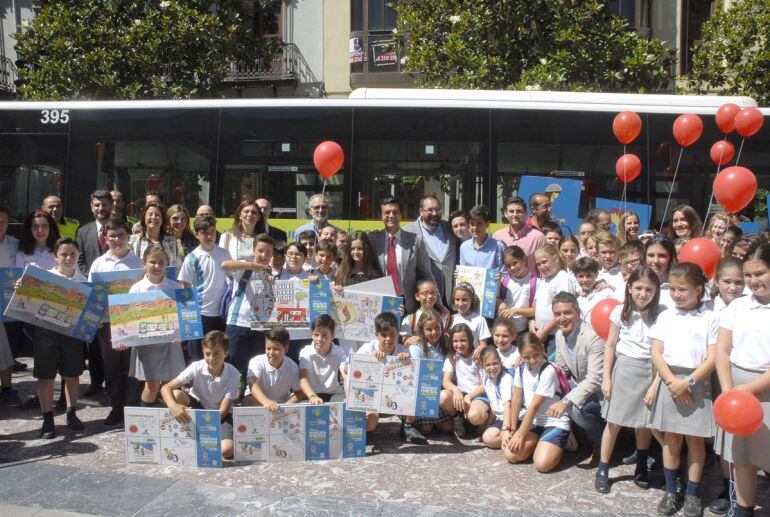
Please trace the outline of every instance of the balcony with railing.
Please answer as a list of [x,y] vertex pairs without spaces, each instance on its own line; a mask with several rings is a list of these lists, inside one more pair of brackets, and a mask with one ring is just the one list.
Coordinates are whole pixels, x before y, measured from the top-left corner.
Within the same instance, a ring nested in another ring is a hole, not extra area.
[[320,84],[298,47],[292,43],[286,43],[278,47],[270,56],[250,62],[239,61],[231,63],[230,67],[224,82],[237,86],[256,86],[263,85],[267,86],[284,85],[297,86],[301,84]]
[[0,56],[0,96],[6,97],[15,95],[16,91],[16,81],[18,78],[18,72],[16,67],[13,62],[7,56]]

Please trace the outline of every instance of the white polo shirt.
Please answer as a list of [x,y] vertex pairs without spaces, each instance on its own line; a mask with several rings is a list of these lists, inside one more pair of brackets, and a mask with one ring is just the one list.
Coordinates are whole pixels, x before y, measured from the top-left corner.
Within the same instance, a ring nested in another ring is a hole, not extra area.
[[306,371],[308,380],[312,388],[315,393],[332,394],[342,393],[342,387],[339,381],[339,373],[340,367],[345,361],[346,357],[345,353],[339,345],[332,344],[329,352],[326,357],[322,357],[316,350],[314,345],[311,343],[302,348],[299,355],[299,367],[300,371]]
[[523,390],[523,405],[518,418],[523,419],[530,404],[535,395],[544,396],[545,400],[539,405],[533,422],[534,426],[555,427],[570,431],[570,419],[566,412],[559,418],[547,416],[547,410],[554,404],[562,399],[557,395],[559,383],[555,369],[551,366],[547,366],[541,371],[532,372],[525,364],[516,370],[514,386]]
[[[530,308],[530,290],[532,274],[528,272],[524,277],[520,278],[511,275],[504,290],[504,301],[508,308]],[[528,320],[524,315],[517,314],[512,317],[512,321],[517,332],[524,332],[527,328]]]
[[228,279],[221,265],[223,261],[231,260],[230,252],[216,245],[209,251],[205,250],[198,246],[186,256],[178,274],[178,280],[189,284],[196,290],[201,310],[201,315],[211,317],[219,316],[220,303],[223,295],[227,288]]
[[694,369],[700,366],[706,359],[708,346],[716,344],[718,320],[713,311],[703,306],[698,310],[685,311],[676,308],[664,310],[651,327],[649,332],[650,338],[663,342],[663,358],[669,366]]
[[205,409],[218,410],[224,398],[235,401],[238,397],[240,382],[240,374],[236,368],[229,363],[225,363],[222,373],[217,377],[212,374],[205,360],[200,360],[192,363],[178,375],[177,380],[185,385],[191,385],[190,395],[199,401]]
[[758,302],[753,294],[733,300],[719,315],[719,327],[732,331],[732,350],[730,356],[731,363],[741,368],[762,371],[770,370],[770,334],[767,323],[770,319],[770,304],[764,305]]
[[490,403],[490,406],[496,417],[496,419],[502,421],[504,417],[504,407],[505,403],[511,401],[514,381],[514,376],[504,370],[499,375],[497,383],[493,382],[486,373],[483,376],[483,383],[485,390],[486,396]]
[[[374,355],[374,351],[379,349],[379,342],[376,338],[370,342],[362,344],[356,353],[356,354],[369,355]],[[403,353],[408,353],[408,351],[400,342],[397,343],[393,352],[390,356],[397,356]],[[344,362],[348,362],[348,358],[346,357]],[[384,359],[380,361],[384,363]]]
[[469,326],[473,334],[474,340],[474,348],[478,346],[480,340],[488,340],[491,336],[486,319],[478,313],[474,312],[465,317],[458,313],[453,316],[452,324],[452,328],[461,323],[463,323]]
[[36,246],[32,254],[28,255],[19,250],[16,256],[16,260],[15,267],[25,267],[28,265],[33,265],[39,268],[47,271],[57,266],[57,263],[53,254],[49,249]]
[[575,294],[575,288],[566,270],[560,270],[556,274],[549,278],[542,277],[538,279],[536,291],[534,300],[535,304],[535,320],[540,328],[546,325],[553,319],[552,302],[556,294],[563,291]]
[[610,321],[619,328],[619,336],[616,348],[617,353],[631,358],[640,359],[651,359],[651,342],[650,331],[651,325],[645,321],[640,313],[633,310],[626,325],[621,320],[621,313],[624,305],[618,305],[613,310],[610,316]]
[[480,380],[481,368],[477,362],[473,360],[472,354],[467,357],[463,357],[456,353],[454,366],[448,356],[445,360],[442,371],[448,373],[453,373],[456,380],[455,384],[459,387],[462,392],[466,394],[471,392],[479,386]]
[[602,300],[613,298],[613,290],[609,288],[606,288],[601,290],[594,290],[586,295],[581,293],[577,298],[581,314],[582,322],[590,321],[590,315],[595,306]]
[[[96,258],[89,269],[88,278],[88,282],[93,282],[93,273],[101,273],[117,271],[122,271],[143,268],[143,264],[140,258],[130,250],[126,255],[119,259],[112,256],[109,250],[102,255]],[[109,311],[105,311],[102,320],[104,322],[109,322]]]
[[85,282],[87,281],[86,277],[80,272],[76,265],[73,275],[71,277],[67,277],[59,272],[56,267],[50,269],[48,272],[66,278],[75,282]]
[[5,238],[0,243],[0,267],[4,268],[11,267],[16,267],[16,255],[21,253],[18,249],[19,240],[14,237],[6,234]]
[[[286,402],[292,394],[300,389],[299,382],[299,370],[297,365],[293,360],[285,356],[283,362],[279,368],[275,368],[270,364],[266,355],[262,354],[254,357],[249,361],[247,373],[247,378],[255,378],[265,395],[272,400],[280,404]],[[251,394],[249,389],[247,394]]]

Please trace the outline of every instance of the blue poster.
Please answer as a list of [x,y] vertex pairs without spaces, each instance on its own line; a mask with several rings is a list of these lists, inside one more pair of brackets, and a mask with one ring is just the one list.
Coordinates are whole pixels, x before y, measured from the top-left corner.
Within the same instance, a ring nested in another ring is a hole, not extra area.
[[109,295],[109,308],[111,336],[113,345],[138,346],[196,339],[201,339],[203,335],[200,308],[194,289],[176,289],[172,291],[154,291],[141,293]]
[[439,408],[438,401],[441,388],[442,370],[442,365],[440,361],[430,360],[421,360],[419,373],[416,410],[416,416],[425,417],[438,417],[439,413]]
[[539,192],[544,194],[552,201],[552,217],[564,228],[565,233],[576,235],[581,221],[578,217],[578,213],[583,182],[579,180],[534,176],[522,176],[519,186],[517,195],[525,200],[529,208],[529,199],[531,195]]
[[104,293],[100,287],[73,281],[66,278],[30,265],[25,268],[21,278],[21,284],[15,291],[5,309],[5,315],[73,338],[90,342],[95,336],[96,330],[106,308]]
[[621,210],[621,201],[617,200],[602,198],[596,198],[596,208],[600,208],[610,212],[612,221],[611,232],[614,234],[621,216],[626,212],[633,212],[638,215],[640,224],[639,233],[640,234],[649,228],[649,223],[652,210],[652,206],[645,204],[629,202],[622,203],[624,210]]
[[317,315],[330,314],[331,308],[331,293],[329,280],[323,279],[316,282],[309,282],[309,320],[311,325]]
[[748,221],[749,222],[739,222],[739,226],[744,234],[749,233],[758,233],[760,230],[760,223],[756,222],[752,222]]
[[315,406],[306,406],[305,425],[305,460],[308,461],[329,459],[329,446],[330,432],[329,407],[321,405]]
[[15,283],[21,276],[23,272],[23,268],[10,267],[6,268],[0,268],[0,286],[2,289],[2,295],[0,298],[0,321],[5,322],[17,321],[13,318],[5,316],[5,310],[14,292]]
[[361,458],[366,456],[366,418],[364,412],[352,411],[343,408],[343,458]]
[[455,269],[456,274],[455,279],[455,285],[462,283],[470,284],[476,296],[476,301],[480,313],[483,317],[490,318],[495,318],[497,296],[499,291],[498,274],[498,269],[494,268],[487,269],[483,268],[468,266],[457,266]]
[[218,468],[222,466],[221,445],[221,429],[220,412],[217,410],[194,410],[195,425],[197,467]]

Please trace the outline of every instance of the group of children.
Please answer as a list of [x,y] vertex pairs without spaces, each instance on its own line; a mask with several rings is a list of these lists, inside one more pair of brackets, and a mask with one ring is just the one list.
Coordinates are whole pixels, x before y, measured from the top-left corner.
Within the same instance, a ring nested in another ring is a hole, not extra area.
[[[483,444],[499,450],[513,464],[531,459],[537,471],[547,472],[559,465],[563,452],[577,447],[568,415],[550,410],[571,389],[563,372],[549,360],[558,326],[551,304],[560,292],[576,295],[584,325],[591,325],[591,312],[598,302],[611,297],[623,303],[613,310],[605,350],[601,394],[606,424],[599,449],[595,488],[600,493],[610,492],[610,459],[621,428],[633,428],[636,439],[635,485],[649,488],[648,459],[653,438],[662,446],[666,490],[657,512],[669,516],[683,507],[686,515],[701,515],[700,487],[708,442],[715,439],[714,450],[724,459],[725,490],[732,474],[738,488],[735,515],[750,515],[755,501],[757,467],[770,470],[769,436],[770,386],[770,343],[763,333],[761,311],[770,308],[770,246],[751,249],[741,261],[729,257],[720,263],[713,286],[694,263],[676,264],[676,250],[668,238],[654,237],[643,243],[630,237],[623,245],[616,236],[601,230],[588,233],[583,240],[546,234],[553,240],[533,252],[538,275],[531,274],[526,253],[517,246],[488,245],[487,213],[471,211],[470,232],[474,245],[463,244],[461,263],[501,269],[497,317],[492,323],[478,313],[478,295],[468,283],[457,283],[444,307],[435,281],[419,281],[415,295],[418,310],[401,318],[388,312],[376,316],[374,340],[360,345],[335,339],[335,322],[325,314],[310,323],[309,340],[281,328],[262,329],[254,325],[252,301],[267,293],[274,278],[330,279],[337,289],[376,277],[376,257],[364,233],[351,233],[348,253],[338,260],[333,242],[313,241],[314,260],[308,262],[308,247],[300,241],[284,246],[285,266],[275,267],[276,242],[266,234],[254,236],[251,256],[238,258],[216,244],[215,219],[204,215],[193,224],[199,246],[186,257],[175,281],[164,276],[169,259],[162,245],[150,244],[139,258],[128,248],[129,229],[117,219],[106,222],[107,252],[94,262],[88,274],[144,267],[145,277],[130,289],[132,293],[191,286],[199,294],[205,338],[187,345],[191,362],[186,366],[182,343],[112,348],[108,319],[98,331],[112,409],[105,424],[120,424],[132,378],[142,382],[141,405],[156,405],[159,395],[178,419],[186,421],[185,407],[220,410],[223,424],[223,456],[232,457],[232,404],[261,405],[274,412],[280,404],[306,402],[312,404],[343,400],[349,353],[443,361],[438,417],[403,417],[400,433],[409,443],[427,444],[426,434],[436,431],[465,436],[468,424],[479,430]],[[35,372],[43,417],[42,436],[55,436],[52,412],[53,380],[58,370],[64,380],[68,406],[67,425],[73,429],[84,428],[75,413],[78,377],[82,372],[82,345],[40,329],[35,329]],[[711,406],[720,389],[739,388],[757,394],[766,410],[764,428],[750,437],[731,436],[715,428]],[[77,271],[77,243],[64,237],[54,245],[55,273],[81,282],[87,279]],[[687,444],[686,483],[680,482],[682,449]],[[376,430],[380,415],[366,413],[367,431]],[[730,499],[726,491],[718,500]]]

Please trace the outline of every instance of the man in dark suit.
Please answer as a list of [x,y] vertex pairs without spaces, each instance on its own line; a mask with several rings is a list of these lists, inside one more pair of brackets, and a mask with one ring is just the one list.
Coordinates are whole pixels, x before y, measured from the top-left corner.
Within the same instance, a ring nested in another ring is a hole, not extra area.
[[404,230],[417,235],[418,241],[422,241],[431,261],[432,274],[437,283],[440,294],[446,307],[450,301],[453,281],[453,273],[458,260],[457,251],[457,239],[452,230],[449,222],[442,220],[442,209],[439,199],[434,195],[430,194],[423,197],[420,206],[420,216],[416,221],[405,225]]
[[271,202],[266,197],[258,197],[256,200],[256,204],[260,210],[266,231],[272,237],[277,241],[287,242],[287,236],[286,232],[276,227],[269,226],[269,218],[271,211]]
[[385,226],[384,230],[370,231],[369,238],[376,254],[382,271],[388,276],[393,277],[396,294],[404,297],[406,312],[411,313],[418,309],[415,294],[419,280],[426,280],[435,281],[431,269],[431,262],[423,242],[416,234],[400,229],[401,215],[401,201],[392,197],[385,197],[380,204],[381,217]]
[[[113,200],[109,190],[96,190],[91,195],[90,208],[95,220],[78,228],[76,239],[80,252],[78,259],[78,264],[82,273],[87,277],[92,263],[107,250],[106,231],[106,224],[111,215]],[[88,346],[88,365],[91,378],[91,386],[82,394],[87,397],[96,395],[101,393],[104,379],[103,361],[98,342],[95,338]]]

